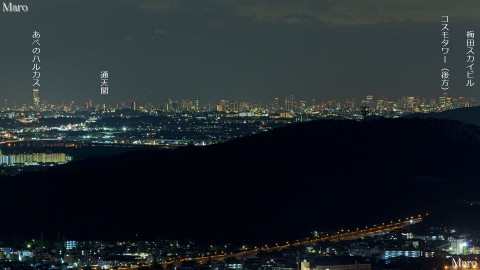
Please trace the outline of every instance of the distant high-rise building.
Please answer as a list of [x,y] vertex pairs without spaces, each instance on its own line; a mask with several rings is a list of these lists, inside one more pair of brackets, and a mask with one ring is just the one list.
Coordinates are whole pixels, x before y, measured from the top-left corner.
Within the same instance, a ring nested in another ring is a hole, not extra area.
[[279,98],[274,98],[273,102],[272,103],[272,107],[274,111],[279,111],[280,109],[280,103]]
[[71,250],[77,248],[78,244],[78,242],[76,241],[65,241],[64,244],[65,249],[67,250]]
[[411,96],[409,97],[407,97],[407,110],[412,112],[415,111],[416,106],[417,104],[415,98],[416,97]]
[[194,108],[195,112],[199,112],[200,110],[199,99],[195,99],[194,102]]
[[376,110],[381,111],[384,109],[384,100],[380,99],[381,100],[377,100]]
[[86,109],[88,110],[92,110],[93,108],[93,103],[91,99],[87,101],[86,104]]
[[185,99],[187,100],[182,100],[181,103],[181,110],[184,111],[191,111],[193,107],[193,102],[191,100]]
[[447,110],[449,106],[449,101],[452,99],[450,98],[449,97],[447,92],[446,92],[441,96],[439,97],[440,109],[441,110]]
[[284,111],[291,112],[296,110],[296,104],[295,97],[292,95],[285,97],[284,102]]
[[173,107],[173,101],[170,99],[168,99],[164,106],[164,110],[167,112],[168,112],[172,111]]
[[40,102],[39,89],[33,89],[33,104],[34,108],[38,109],[39,107],[40,109]]
[[216,106],[216,110],[219,112],[224,112],[226,108],[225,108],[227,103],[226,100],[220,100],[220,103]]
[[232,107],[234,113],[238,113],[240,110],[240,105],[238,104],[241,104],[237,101],[234,101],[232,105],[233,105],[233,109]]
[[137,105],[136,100],[133,100],[131,103],[131,109],[135,111],[137,110]]

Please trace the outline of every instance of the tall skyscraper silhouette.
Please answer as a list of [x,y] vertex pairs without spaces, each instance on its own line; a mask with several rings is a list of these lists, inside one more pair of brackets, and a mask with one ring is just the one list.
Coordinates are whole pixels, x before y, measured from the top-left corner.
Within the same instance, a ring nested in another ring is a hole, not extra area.
[[40,107],[40,102],[39,89],[33,89],[33,105],[35,109],[39,109]]

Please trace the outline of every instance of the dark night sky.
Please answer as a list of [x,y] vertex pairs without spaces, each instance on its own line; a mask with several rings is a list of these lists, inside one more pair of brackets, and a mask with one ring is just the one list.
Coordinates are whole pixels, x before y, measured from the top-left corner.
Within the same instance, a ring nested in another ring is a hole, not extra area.
[[[21,103],[30,102],[32,85],[32,31],[41,32],[42,64],[41,97],[55,103],[74,100],[80,103],[92,98],[95,104],[101,102],[113,103],[135,99],[141,102],[161,103],[166,99],[199,98],[203,103],[220,99],[265,100],[290,94],[310,99],[340,99],[368,95],[397,97],[403,95],[440,96],[440,70],[443,66],[440,41],[441,15],[450,15],[451,49],[449,66],[452,71],[451,96],[471,96],[479,98],[480,74],[476,87],[467,88],[465,70],[466,30],[475,30],[480,36],[480,1],[475,0],[238,0],[22,0],[11,3],[30,5],[28,14],[11,14],[0,12],[1,53],[0,64],[0,98]],[[100,70],[108,70],[110,74],[110,93],[108,97],[100,96]]]

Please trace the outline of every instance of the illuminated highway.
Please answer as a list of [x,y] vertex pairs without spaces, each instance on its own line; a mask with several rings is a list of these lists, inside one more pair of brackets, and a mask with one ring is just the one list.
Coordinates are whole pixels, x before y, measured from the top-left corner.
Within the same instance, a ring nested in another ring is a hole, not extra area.
[[228,254],[221,252],[218,254],[209,254],[196,257],[181,257],[172,259],[164,262],[164,265],[172,264],[177,265],[187,261],[195,261],[201,264],[205,263],[210,259],[220,261],[230,257],[234,257],[238,259],[250,258],[255,257],[259,251],[268,252],[273,252],[294,247],[314,245],[320,242],[328,241],[335,242],[352,240],[366,237],[390,232],[397,229],[401,229],[421,222],[423,219],[421,215],[415,217],[411,217],[406,219],[388,223],[383,223],[380,225],[374,225],[371,227],[366,227],[362,229],[358,228],[354,230],[344,230],[337,232],[326,234],[313,238],[308,238],[291,242],[286,242],[283,244],[278,244],[271,246],[265,245],[261,247],[256,247],[251,249]]

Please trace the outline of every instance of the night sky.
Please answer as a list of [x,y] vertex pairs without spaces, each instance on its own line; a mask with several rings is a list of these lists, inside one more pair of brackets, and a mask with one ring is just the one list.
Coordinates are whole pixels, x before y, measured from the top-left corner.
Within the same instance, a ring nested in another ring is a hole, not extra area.
[[[41,32],[41,98],[55,103],[75,101],[81,104],[90,98],[95,103],[107,103],[128,102],[133,99],[143,103],[162,103],[168,98],[176,99],[199,98],[202,103],[224,99],[236,99],[248,101],[266,100],[291,94],[307,99],[315,98],[319,100],[361,97],[367,95],[397,97],[405,95],[431,97],[440,97],[440,70],[443,66],[441,50],[441,15],[450,15],[450,50],[448,66],[452,72],[450,96],[469,96],[480,98],[480,64],[476,87],[466,88],[466,30],[476,30],[480,55],[480,0],[226,0],[19,0],[11,3],[29,5],[29,12],[24,14],[0,13],[0,98],[19,103],[31,102],[32,90],[32,32]],[[103,69],[110,72],[110,94],[106,97],[100,95],[100,73]]]

